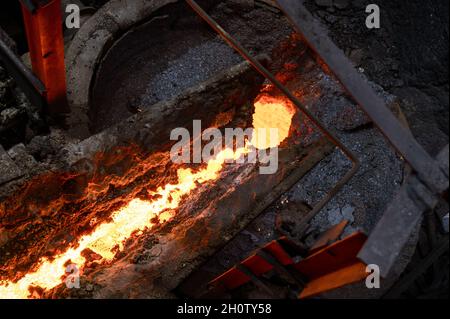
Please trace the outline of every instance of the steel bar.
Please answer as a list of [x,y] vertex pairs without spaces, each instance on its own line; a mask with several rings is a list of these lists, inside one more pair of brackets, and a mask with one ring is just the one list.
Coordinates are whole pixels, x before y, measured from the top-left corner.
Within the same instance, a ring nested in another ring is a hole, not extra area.
[[[428,190],[417,177],[416,175],[412,175],[407,180],[388,207],[378,223],[372,231],[366,243],[357,256],[367,264],[377,264],[380,268],[380,273],[384,278],[388,275],[402,249],[409,239],[411,234],[417,225],[421,220],[423,214],[426,210],[431,209],[438,203],[439,197]],[[446,164],[448,170],[448,160],[449,146],[447,145],[440,153],[437,158],[438,165],[444,167]]]
[[0,39],[0,60],[4,62],[4,65],[8,71],[10,75],[14,78],[17,83],[19,87],[21,87],[27,97],[31,103],[41,109],[45,107],[46,103],[44,96],[45,97],[46,90],[44,85],[24,64],[6,44]]
[[[260,277],[272,270],[276,271],[294,284],[304,289],[299,297],[304,298],[346,285],[361,280],[367,276],[365,264],[357,259],[356,255],[368,237],[361,232],[357,232],[324,248],[316,253],[296,263],[293,258],[280,244],[280,239],[271,242],[243,261],[211,281],[209,285],[215,292],[227,290],[231,291],[251,281],[257,284]],[[261,289],[267,290],[266,285],[259,285]]]
[[35,3],[36,7],[35,11],[31,12],[26,6],[22,4],[22,11],[33,70],[36,75],[43,83],[46,89],[47,112],[51,115],[57,115],[69,112],[66,96],[66,78],[64,56],[64,47],[61,12],[61,0],[52,0],[51,1],[39,2]]
[[276,0],[280,7],[288,17],[309,46],[328,67],[352,97],[369,116],[385,136],[418,174],[418,178],[426,183],[428,187],[437,193],[445,191],[449,185],[448,175],[445,176],[436,162],[401,124],[388,108],[383,100],[375,92],[356,70],[352,64],[345,55],[333,42],[328,36],[324,28],[315,20],[307,9],[303,6],[302,1],[282,0]]
[[[273,260],[277,260],[281,268],[282,267],[289,267],[294,265],[294,261],[290,254],[288,253],[280,243],[280,239],[271,242],[238,264],[212,280],[207,285],[221,289],[224,287],[228,290],[233,290],[247,283],[255,276],[261,276],[276,268],[274,264],[267,259],[266,256],[261,255],[265,253],[260,254],[263,250],[268,254],[273,255]],[[239,265],[245,267],[244,270],[240,269]],[[247,273],[250,272],[252,276]],[[248,271],[243,271],[247,269]]]
[[256,254],[272,265],[277,273],[282,276],[289,280],[291,284],[295,284],[300,287],[304,287],[305,283],[296,276],[294,274],[291,270],[284,265],[279,262],[271,253],[264,250],[265,249],[260,249]]
[[314,279],[335,271],[354,262],[358,261],[357,255],[361,248],[367,240],[367,236],[363,232],[358,231],[336,242],[327,246],[302,260],[294,265],[295,269],[301,273],[310,280]]
[[309,282],[299,295],[298,298],[301,299],[311,298],[344,286],[364,280],[367,276],[366,269],[366,265],[361,262],[354,262],[353,264],[346,266],[328,274],[326,274]]
[[309,221],[328,203],[357,172],[360,166],[359,160],[357,158],[335,135],[326,128],[323,125],[289,90],[270,72],[258,61],[235,39],[227,32],[210,16],[193,0],[185,0],[199,16],[206,22],[232,47],[243,57],[252,64],[255,69],[263,75],[286,96],[313,122],[315,126],[321,130],[323,134],[339,148],[352,162],[352,167],[345,175],[330,191],[322,200],[317,203],[314,207],[302,220],[299,228],[299,232],[303,232],[307,229]]
[[244,274],[250,278],[250,279],[256,286],[265,291],[270,295],[273,296],[273,291],[259,278],[248,268],[244,265],[243,264],[239,264],[235,266],[235,270],[236,269]]

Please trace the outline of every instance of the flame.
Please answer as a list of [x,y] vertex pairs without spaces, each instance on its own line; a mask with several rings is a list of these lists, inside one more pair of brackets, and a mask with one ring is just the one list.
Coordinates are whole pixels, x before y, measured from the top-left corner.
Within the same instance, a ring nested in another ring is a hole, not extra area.
[[[155,200],[148,201],[135,198],[125,206],[112,214],[112,221],[101,224],[91,234],[80,237],[77,248],[71,248],[51,259],[44,258],[35,272],[28,273],[17,282],[10,282],[0,283],[0,299],[28,298],[30,294],[29,287],[39,287],[45,290],[53,288],[62,283],[68,262],[79,265],[84,265],[86,261],[82,254],[83,250],[89,249],[101,256],[103,261],[111,261],[115,255],[113,249],[119,246],[120,251],[123,247],[123,242],[135,232],[142,231],[147,228],[151,228],[155,225],[152,221],[156,216],[161,223],[173,218],[173,209],[178,207],[183,197],[187,195],[201,184],[218,179],[224,163],[229,160],[238,160],[248,149],[244,147],[234,151],[228,148],[224,149],[208,162],[206,167],[194,173],[191,169],[182,168],[177,171],[178,179],[178,184],[168,184],[157,189],[152,195]],[[293,114],[282,100],[266,97],[260,97],[255,104],[255,113],[253,117],[254,128],[279,128],[279,141],[283,141],[288,135]],[[254,136],[251,143],[257,147],[267,148],[273,146],[265,141],[258,141]]]
[[[261,95],[256,101],[254,105],[255,107],[255,112],[253,116],[253,125],[254,131],[251,143],[254,146],[259,149],[263,149],[272,148],[277,146],[288,137],[292,119],[294,112],[285,99],[272,97],[268,95]],[[278,136],[270,136],[270,128],[275,128],[278,132]]]

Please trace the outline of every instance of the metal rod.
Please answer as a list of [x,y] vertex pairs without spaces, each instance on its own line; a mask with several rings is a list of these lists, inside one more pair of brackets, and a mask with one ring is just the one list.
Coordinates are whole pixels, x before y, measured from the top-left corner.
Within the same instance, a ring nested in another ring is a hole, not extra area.
[[289,268],[278,261],[276,257],[271,254],[270,252],[263,249],[261,249],[255,254],[257,255],[263,259],[268,263],[281,275],[287,277],[291,281],[298,286],[303,288],[305,286],[305,282],[296,277],[293,272]]
[[296,29],[303,37],[309,46],[327,66],[350,95],[373,121],[383,134],[418,174],[420,179],[426,183],[429,188],[438,194],[448,189],[449,185],[448,175],[444,174],[435,159],[431,157],[417,141],[410,132],[405,129],[386,105],[383,99],[379,97],[367,82],[363,81],[360,75],[346,56],[331,40],[322,26],[316,21],[302,3],[304,1],[276,0],[279,6],[290,20]]
[[225,41],[250,63],[252,64],[254,68],[270,81],[286,96],[313,122],[315,126],[319,128],[327,138],[335,144],[352,162],[352,167],[345,175],[321,201],[315,205],[313,209],[302,219],[302,225],[299,227],[301,232],[307,229],[307,224],[343,187],[356,173],[359,169],[360,163],[358,159],[334,134],[324,127],[322,123],[280,82],[276,78],[275,76],[253,57],[250,54],[244,47],[227,32],[210,16],[193,0],[185,0],[199,16],[204,20],[219,34],[223,37]]
[[236,265],[235,268],[250,278],[250,279],[256,286],[265,291],[273,297],[273,291],[259,278],[254,274],[250,268],[241,263],[241,264]]
[[45,96],[46,90],[43,84],[24,64],[4,42],[0,38],[0,60],[2,60],[10,75],[14,78],[17,83],[23,90],[28,99],[36,106],[41,109],[46,105]]

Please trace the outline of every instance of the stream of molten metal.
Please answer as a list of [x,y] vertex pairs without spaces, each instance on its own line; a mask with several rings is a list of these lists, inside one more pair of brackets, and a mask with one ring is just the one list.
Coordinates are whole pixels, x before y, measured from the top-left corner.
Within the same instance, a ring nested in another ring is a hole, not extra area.
[[[42,258],[36,271],[28,273],[16,282],[0,282],[0,299],[22,299],[30,297],[30,287],[39,287],[45,290],[53,288],[62,283],[68,262],[78,265],[84,265],[86,261],[82,254],[83,250],[89,249],[102,257],[102,261],[112,261],[116,253],[111,250],[118,246],[120,251],[124,241],[134,233],[155,226],[151,221],[156,216],[161,223],[172,218],[173,210],[178,207],[183,197],[187,195],[201,184],[218,179],[224,163],[228,160],[237,160],[247,152],[247,147],[234,150],[227,148],[223,150],[213,159],[208,162],[206,167],[197,172],[182,168],[178,170],[178,184],[169,184],[159,188],[152,194],[156,199],[147,201],[135,198],[125,206],[112,214],[112,221],[101,224],[90,234],[81,237],[76,248],[70,248],[65,252],[50,259]],[[271,141],[253,136],[251,143],[258,149],[263,149],[276,146],[288,137],[293,113],[284,100],[279,100],[266,96],[261,96],[255,103],[255,112],[253,116],[253,125],[256,133],[260,129],[268,130],[272,128],[278,128],[278,141]],[[265,137],[270,136],[266,131]]]

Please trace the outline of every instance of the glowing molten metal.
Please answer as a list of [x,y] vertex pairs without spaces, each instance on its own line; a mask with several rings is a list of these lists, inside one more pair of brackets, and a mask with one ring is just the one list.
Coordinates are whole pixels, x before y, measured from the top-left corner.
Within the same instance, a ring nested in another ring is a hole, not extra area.
[[[168,184],[159,188],[152,194],[155,199],[150,201],[135,199],[130,202],[124,207],[112,214],[112,221],[101,224],[89,235],[82,236],[78,242],[77,248],[71,248],[50,260],[46,258],[41,259],[38,269],[34,272],[29,273],[16,282],[4,282],[0,284],[0,298],[30,298],[30,287],[39,287],[45,290],[53,288],[61,284],[68,262],[79,265],[84,265],[86,261],[82,254],[83,250],[88,248],[101,256],[104,262],[111,261],[116,254],[112,250],[116,247],[122,248],[122,243],[134,233],[154,226],[153,221],[155,217],[162,223],[172,218],[173,210],[178,207],[182,199],[201,184],[218,179],[225,160],[236,160],[247,151],[243,148],[234,151],[230,149],[224,149],[213,159],[208,162],[207,167],[194,172],[190,169],[178,169],[178,183],[174,185]],[[278,141],[260,140],[253,138],[251,144],[260,149],[277,146],[288,136],[293,114],[292,109],[282,100],[262,95],[255,104],[255,112],[253,116],[253,122],[254,128],[279,128]]]

